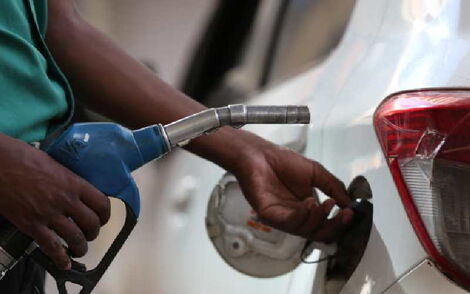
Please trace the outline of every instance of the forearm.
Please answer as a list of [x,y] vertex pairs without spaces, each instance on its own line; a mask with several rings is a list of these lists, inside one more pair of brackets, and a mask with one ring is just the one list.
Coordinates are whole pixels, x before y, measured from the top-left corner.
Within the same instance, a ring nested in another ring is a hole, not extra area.
[[[71,82],[74,92],[81,101],[90,108],[120,123],[132,128],[136,128],[155,123],[167,123],[202,110],[204,106],[191,99],[164,82],[146,68],[113,44],[111,40],[96,30],[80,18],[70,5],[57,2],[63,0],[50,0],[49,23],[47,35],[47,43],[59,65]],[[230,139],[244,132],[228,128],[223,128],[216,133],[193,141],[188,147],[189,150],[230,170],[235,159],[232,150],[238,150],[240,142]]]

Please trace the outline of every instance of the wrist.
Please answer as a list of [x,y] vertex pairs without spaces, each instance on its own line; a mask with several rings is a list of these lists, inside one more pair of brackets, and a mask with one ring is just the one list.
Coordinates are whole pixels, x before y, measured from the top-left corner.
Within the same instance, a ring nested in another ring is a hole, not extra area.
[[246,159],[255,155],[262,147],[272,144],[250,132],[229,127],[224,127],[212,134],[195,139],[185,148],[190,151],[216,164],[232,173],[237,174],[238,170],[242,169],[246,162]]

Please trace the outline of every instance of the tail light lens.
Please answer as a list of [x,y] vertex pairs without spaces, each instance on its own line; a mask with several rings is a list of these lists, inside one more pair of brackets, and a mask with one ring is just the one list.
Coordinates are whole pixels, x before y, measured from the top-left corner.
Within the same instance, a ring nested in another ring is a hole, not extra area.
[[378,108],[374,117],[374,124],[382,148],[390,168],[404,205],[414,228],[424,248],[440,269],[456,282],[470,287],[470,90],[423,90],[394,95],[387,98]]

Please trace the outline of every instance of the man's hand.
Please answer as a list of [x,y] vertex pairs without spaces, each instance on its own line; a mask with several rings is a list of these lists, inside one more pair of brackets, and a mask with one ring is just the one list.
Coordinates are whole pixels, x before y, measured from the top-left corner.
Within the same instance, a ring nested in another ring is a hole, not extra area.
[[[338,235],[353,218],[353,211],[349,209],[342,209],[333,219],[326,219],[336,202],[341,207],[345,207],[351,200],[347,195],[344,185],[334,176],[318,163],[307,159],[295,152],[275,145],[253,135],[239,157],[239,162],[234,172],[247,199],[256,210],[260,218],[276,228],[317,241],[330,242],[335,241]],[[319,205],[312,195],[312,188],[317,188],[332,198]]]
[[78,257],[82,256],[88,251],[87,242],[96,238],[99,232],[100,226],[108,221],[110,213],[109,199],[91,185],[52,159],[47,154],[13,138],[0,134],[0,158],[2,165],[0,172],[0,214],[9,220],[20,230],[34,239],[40,247],[56,264],[59,268],[70,269],[71,261],[59,238],[63,239],[67,244],[71,254]]

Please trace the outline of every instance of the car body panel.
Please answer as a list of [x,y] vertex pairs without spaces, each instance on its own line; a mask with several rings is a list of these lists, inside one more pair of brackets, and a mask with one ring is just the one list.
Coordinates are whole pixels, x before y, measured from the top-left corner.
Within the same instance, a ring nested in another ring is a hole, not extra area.
[[[336,98],[336,103],[322,129],[323,155],[320,159],[331,171],[346,183],[359,174],[367,178],[372,188],[374,208],[374,227],[362,261],[341,293],[380,293],[421,261],[426,255],[411,226],[377,141],[372,121],[374,111],[383,99],[394,92],[412,89],[432,87],[458,87],[463,85],[460,77],[470,75],[469,68],[461,65],[468,64],[469,42],[461,37],[463,28],[459,24],[459,16],[462,12],[461,1],[383,1],[377,14],[382,16],[382,20],[373,15],[370,22],[364,21],[377,1],[365,0],[358,3],[352,18],[350,28],[340,46],[331,58],[337,55],[345,55],[360,44],[364,51],[361,55],[365,56],[360,63],[354,66],[354,71],[347,79],[341,91]],[[331,76],[328,68],[322,75]],[[313,154],[307,150],[307,155]]]
[[417,266],[384,292],[384,294],[404,294],[408,293],[419,294],[439,294],[443,293],[450,294],[463,294],[468,292],[456,285],[440,272],[431,261],[425,260]]

